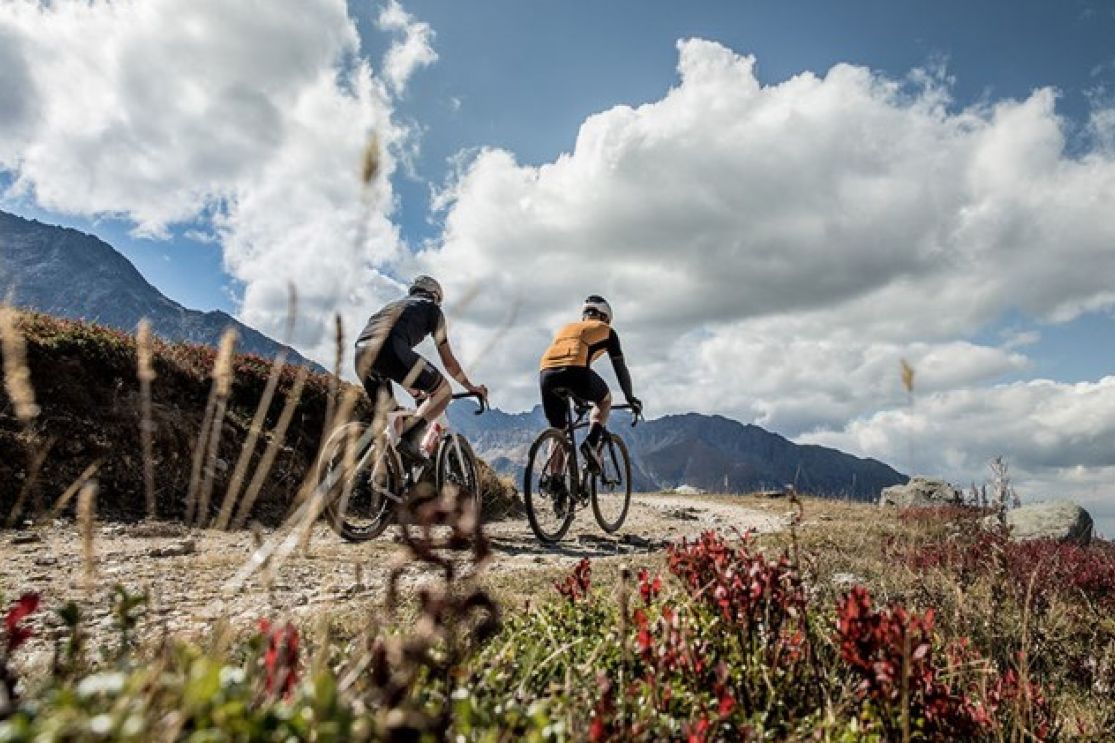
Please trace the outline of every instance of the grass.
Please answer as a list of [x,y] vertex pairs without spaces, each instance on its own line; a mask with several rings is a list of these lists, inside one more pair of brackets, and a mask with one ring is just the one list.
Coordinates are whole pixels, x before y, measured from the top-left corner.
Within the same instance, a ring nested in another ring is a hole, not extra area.
[[[66,659],[50,678],[30,681],[18,711],[0,726],[0,739],[29,740],[50,730],[105,740],[238,734],[259,739],[678,740],[1100,740],[1112,728],[1115,630],[1110,619],[1115,554],[1105,542],[1083,550],[1050,544],[1014,547],[998,541],[999,557],[988,551],[988,535],[971,527],[982,514],[958,509],[907,514],[807,498],[797,534],[773,533],[742,540],[709,534],[696,543],[675,545],[663,554],[585,561],[574,571],[541,568],[515,575],[445,576],[421,554],[443,554],[453,540],[407,549],[428,580],[386,605],[365,603],[309,626],[289,626],[280,618],[218,644],[179,642],[101,652],[99,660]],[[1088,577],[1071,587],[1033,575],[1064,575],[1076,565]],[[1023,591],[1010,561],[1035,560]],[[784,512],[787,503],[742,499],[751,507]],[[455,544],[481,560],[483,551],[473,542]],[[64,634],[56,641],[63,661],[71,638]]]

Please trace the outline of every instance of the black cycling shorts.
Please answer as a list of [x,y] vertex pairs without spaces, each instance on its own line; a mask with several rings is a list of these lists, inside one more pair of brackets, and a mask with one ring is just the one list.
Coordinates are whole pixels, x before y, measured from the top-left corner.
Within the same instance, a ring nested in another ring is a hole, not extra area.
[[599,403],[611,393],[604,379],[590,368],[581,366],[571,366],[542,370],[540,374],[540,387],[544,413],[549,424],[557,428],[563,428],[568,424],[569,412],[569,404],[564,392],[588,403]]
[[[398,383],[406,388],[432,393],[442,384],[444,377],[435,367],[403,342],[388,338],[362,377],[362,382],[366,392],[374,404],[382,393],[393,400],[391,381]],[[359,373],[367,363],[362,357],[364,351],[358,347],[357,356],[357,369]]]

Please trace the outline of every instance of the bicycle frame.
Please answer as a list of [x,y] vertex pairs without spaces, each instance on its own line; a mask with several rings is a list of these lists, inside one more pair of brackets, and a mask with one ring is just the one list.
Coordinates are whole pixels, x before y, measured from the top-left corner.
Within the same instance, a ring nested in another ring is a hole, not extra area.
[[[590,422],[585,418],[592,409],[592,405],[570,396],[567,412],[567,422],[564,431],[569,443],[569,454],[572,464],[572,471],[578,475],[575,479],[575,495],[580,496],[584,489],[583,474],[578,457],[578,448],[576,444],[575,431],[590,427]],[[631,410],[632,406],[628,404],[613,405],[610,411],[625,410]],[[638,422],[641,414],[636,414],[631,424],[633,428]]]
[[[381,431],[387,442],[388,454],[393,457],[397,470],[404,473],[407,482],[411,481],[413,476],[412,469],[404,466],[396,447],[401,437],[397,421],[403,418],[412,417],[417,413],[416,409],[399,407],[388,413],[385,429]],[[356,451],[360,453],[354,469],[359,470],[368,464],[367,459],[372,453],[372,442],[376,433],[370,425],[358,441]],[[452,394],[451,400],[474,398],[480,403],[473,415],[480,415],[489,409],[488,401],[476,393],[466,392]],[[444,412],[436,421],[442,429],[443,436],[452,432],[447,416]],[[380,494],[396,503],[403,503],[403,496],[382,489]],[[451,437],[459,461],[465,459],[455,436]],[[433,464],[432,460],[429,464],[423,465],[422,469]],[[372,477],[376,474],[373,468]]]

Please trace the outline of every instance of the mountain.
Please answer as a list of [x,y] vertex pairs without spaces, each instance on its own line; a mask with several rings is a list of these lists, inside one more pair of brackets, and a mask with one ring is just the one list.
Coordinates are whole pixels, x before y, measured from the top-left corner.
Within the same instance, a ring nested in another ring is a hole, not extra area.
[[[146,281],[132,263],[110,245],[91,235],[72,229],[49,225],[0,211],[0,293],[15,306],[67,318],[92,321],[132,333],[141,318],[148,317],[156,334],[165,340],[215,345],[226,328],[232,325],[238,332],[238,351],[272,358],[284,346],[221,311],[204,312],[188,309],[168,298]],[[319,371],[324,371],[288,348],[288,358],[292,363],[309,364]]]
[[[632,458],[634,487],[640,490],[667,489],[686,484],[714,492],[746,492],[774,488],[793,482],[801,491],[819,495],[850,497],[857,500],[874,500],[883,487],[907,481],[907,477],[877,460],[859,458],[831,448],[796,444],[763,428],[722,417],[692,413],[661,417],[631,428],[624,413],[616,413],[610,427],[627,441]],[[540,406],[527,413],[509,414],[495,409],[479,417],[471,414],[474,408],[467,402],[456,403],[449,409],[450,424],[470,438],[478,454],[501,473],[521,480],[531,442],[546,425]]]

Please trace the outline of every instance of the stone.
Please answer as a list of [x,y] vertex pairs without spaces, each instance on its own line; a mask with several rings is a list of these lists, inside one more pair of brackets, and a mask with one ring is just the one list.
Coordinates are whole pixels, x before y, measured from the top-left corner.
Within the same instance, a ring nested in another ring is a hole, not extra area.
[[23,533],[18,533],[12,536],[11,541],[11,545],[21,545],[41,542],[42,540],[41,536],[37,533],[33,532],[25,532]]
[[911,478],[907,484],[890,486],[882,490],[879,500],[879,505],[903,508],[935,507],[962,504],[962,494],[950,484],[941,480],[919,476]]
[[196,552],[196,543],[191,539],[185,539],[173,543],[167,546],[153,549],[148,552],[149,556],[154,557],[173,557],[189,555]]
[[[1090,514],[1076,503],[1066,500],[1031,503],[1006,512],[1006,519],[1012,541],[1024,541],[1038,539],[1052,539],[1063,542],[1069,542],[1085,545],[1089,544],[1093,535],[1094,522]],[[997,516],[993,515],[984,520],[985,527],[994,528],[998,522]]]
[[664,512],[665,517],[673,519],[688,521],[694,521],[698,520],[702,512],[698,509],[690,507],[681,507],[668,510]]
[[832,575],[831,582],[835,585],[848,587],[864,583],[863,579],[859,576],[853,573],[847,572],[839,572]]

